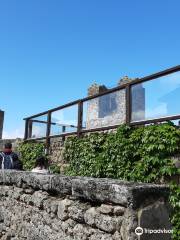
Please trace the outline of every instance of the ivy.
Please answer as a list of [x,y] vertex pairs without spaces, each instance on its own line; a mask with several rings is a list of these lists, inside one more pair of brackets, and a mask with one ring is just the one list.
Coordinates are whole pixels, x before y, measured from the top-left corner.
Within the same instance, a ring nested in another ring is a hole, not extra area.
[[171,220],[173,227],[173,239],[175,240],[179,240],[180,238],[180,186],[176,185],[178,184],[173,183],[172,185],[171,183],[171,191],[170,198],[170,202],[173,208],[172,217],[171,215]]
[[[180,170],[176,168],[172,159],[173,155],[180,154],[180,130],[171,123],[166,123],[164,124],[147,126],[135,128],[123,125],[118,128],[117,132],[111,133],[93,133],[80,138],[74,137],[68,137],[65,142],[64,159],[69,165],[66,171],[66,174],[71,175],[98,177],[102,178],[106,177],[131,181],[155,183],[162,183],[167,181],[171,176],[180,174]],[[30,143],[22,143],[19,147],[19,151],[23,162],[24,170],[30,170],[34,167],[35,161],[39,156],[45,156],[45,147],[43,143],[32,142]],[[173,239],[176,240],[180,239],[180,187],[176,184],[171,184],[170,202],[173,208],[173,213],[171,219],[173,227]],[[55,173],[59,173],[59,167],[53,164],[50,167],[51,172]]]
[[[180,130],[171,123],[164,123],[166,124],[144,126],[144,127],[135,128],[124,125],[118,128],[117,132],[113,133],[94,133],[87,136],[87,135],[81,138],[71,137],[66,140],[65,145],[64,158],[69,164],[66,174],[71,175],[89,176],[102,178],[107,177],[131,181],[155,183],[162,183],[172,176],[180,173],[176,167],[171,157],[180,153]],[[172,185],[171,190],[170,201],[173,208],[172,222],[174,231],[173,236],[175,240],[179,239],[180,231],[180,211],[179,207],[180,203],[180,190],[178,185]]]
[[64,159],[69,163],[69,168],[67,169],[67,173],[73,175],[77,175],[99,177],[121,178],[119,179],[147,182],[153,182],[158,183],[163,181],[166,176],[171,176],[177,173],[177,169],[175,166],[171,157],[175,154],[179,153],[180,139],[180,130],[171,124],[152,125],[138,128],[132,128],[125,125],[119,127],[116,133],[94,133],[82,138],[72,137],[68,138],[65,143]]
[[33,169],[31,168],[34,168],[36,160],[38,157],[45,156],[45,147],[43,143],[31,142],[27,142],[29,143],[21,143],[18,147],[18,151],[20,155],[21,160],[23,164],[23,169],[29,171]]

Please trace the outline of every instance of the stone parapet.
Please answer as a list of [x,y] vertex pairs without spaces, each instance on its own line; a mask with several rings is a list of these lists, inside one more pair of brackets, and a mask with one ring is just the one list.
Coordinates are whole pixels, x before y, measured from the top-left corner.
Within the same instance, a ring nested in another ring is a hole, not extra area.
[[[166,229],[170,228],[168,199],[169,189],[167,185],[160,185],[136,183],[110,179],[99,179],[83,177],[73,177],[61,175],[45,175],[28,172],[18,171],[10,171],[0,171],[0,239],[12,239],[14,240],[29,239],[49,240],[47,239],[70,240],[100,240],[135,240],[140,238],[134,233],[138,225],[144,228],[149,228],[154,229],[159,228]],[[170,234],[159,235],[149,234],[143,234],[140,239],[170,239]]]

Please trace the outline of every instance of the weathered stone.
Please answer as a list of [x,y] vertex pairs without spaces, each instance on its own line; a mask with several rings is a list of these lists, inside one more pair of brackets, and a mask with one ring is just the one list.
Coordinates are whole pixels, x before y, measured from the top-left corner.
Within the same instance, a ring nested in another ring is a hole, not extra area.
[[[27,189],[24,189],[24,192],[27,194],[33,194],[34,192],[35,191],[31,188]],[[22,189],[21,188],[21,190],[22,190]]]
[[115,206],[113,210],[113,213],[117,216],[122,216],[124,214],[125,210],[125,208],[120,206]]
[[49,196],[47,192],[38,191],[36,192],[31,196],[31,200],[33,204],[37,207],[41,208],[43,207],[43,203],[48,197]]
[[121,236],[120,232],[116,231],[113,236],[112,235],[113,240],[121,240],[122,239]]
[[63,220],[67,220],[69,218],[68,207],[74,202],[68,199],[63,199],[65,200],[60,201],[58,205],[58,210],[57,214],[59,218],[59,219]]
[[109,214],[113,213],[113,206],[111,205],[102,204],[98,209],[98,211],[99,211],[104,214]]
[[128,190],[128,186],[126,186],[126,183],[111,180],[103,179],[99,179],[97,183],[94,179],[90,178],[75,178],[73,179],[72,180],[72,187],[73,195],[80,197],[85,198],[92,201],[96,201],[96,200],[104,202],[108,202],[119,203],[126,206],[128,202],[129,194]]
[[69,213],[69,217],[70,217],[78,222],[83,223],[84,223],[84,215],[87,209],[90,208],[90,205],[86,204],[84,204],[77,202],[77,204],[73,204],[73,205],[69,207],[68,211]]
[[[8,237],[12,240],[71,240],[78,240],[82,239],[86,240],[136,240],[135,230],[139,222],[148,228],[148,223],[150,219],[162,217],[166,220],[169,212],[168,208],[164,204],[167,199],[167,194],[168,190],[167,186],[161,186],[150,184],[138,184],[109,179],[98,179],[78,177],[69,177],[57,175],[48,175],[40,176],[40,174],[25,172],[5,171],[3,174],[0,170],[0,238],[4,239]],[[164,215],[160,214],[163,210]]]
[[74,228],[74,232],[77,238],[77,239],[82,240],[88,240],[90,235],[91,235],[91,231],[90,227],[85,226],[87,225],[77,224]]
[[[121,123],[125,123],[126,113],[126,108],[125,104],[126,100],[125,95],[125,89],[121,89],[120,91],[115,92],[108,95],[105,95],[100,98],[95,98],[88,102],[87,108],[86,121],[86,129],[98,128],[106,126],[119,124]],[[107,88],[104,86],[100,86],[96,84],[92,85],[89,89],[89,93],[90,95],[94,95],[94,93],[107,91]],[[109,110],[108,108],[104,109],[105,108],[101,107],[105,105],[111,105],[113,109]],[[113,103],[118,102],[118,104],[117,104]],[[112,103],[112,98],[114,102]]]
[[121,222],[122,222],[122,218],[120,217],[116,218],[102,214],[98,213],[96,209],[93,207],[86,211],[84,218],[86,223],[91,226],[94,226],[106,232],[115,232],[116,230],[120,230]]
[[138,208],[144,197],[148,198],[150,196],[158,199],[159,196],[167,198],[169,193],[168,187],[163,185],[147,184],[135,184],[135,183],[109,179],[99,179],[80,177],[70,177],[58,175],[47,175],[31,173],[30,172],[12,171],[7,170],[3,172],[0,170],[0,184],[13,185],[27,189],[31,188],[45,191],[63,195],[72,195],[75,197],[96,202],[99,201],[102,203],[113,203],[118,204],[124,206],[129,206],[134,208]]
[[58,175],[54,175],[53,177],[52,175],[51,184],[51,191],[58,192],[56,193],[62,194],[70,194],[68,195],[72,194],[72,186],[70,177],[62,176],[61,177]]
[[120,231],[122,239],[123,240],[138,240],[138,238],[136,234],[135,235],[135,230],[138,225],[138,223],[137,212],[131,209],[127,209],[125,212],[122,223]]
[[112,235],[108,234],[98,233],[94,233],[96,234],[91,235],[89,239],[90,240],[98,240],[96,239],[101,240],[113,240]]

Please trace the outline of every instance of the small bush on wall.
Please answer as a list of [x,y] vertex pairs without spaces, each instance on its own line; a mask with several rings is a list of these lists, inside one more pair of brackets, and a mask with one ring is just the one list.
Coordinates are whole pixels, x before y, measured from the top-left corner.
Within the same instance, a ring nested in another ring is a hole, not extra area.
[[33,167],[34,169],[35,163],[35,162],[38,157],[45,156],[45,148],[44,143],[30,142],[26,142],[28,143],[21,143],[18,148],[18,152],[20,153],[20,157],[23,164],[23,169],[26,170],[32,170]]

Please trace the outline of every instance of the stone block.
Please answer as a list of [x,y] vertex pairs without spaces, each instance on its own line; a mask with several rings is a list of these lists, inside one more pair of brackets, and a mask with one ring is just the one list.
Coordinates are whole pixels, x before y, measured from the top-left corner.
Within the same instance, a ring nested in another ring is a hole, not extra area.
[[97,210],[101,212],[99,213],[108,214],[112,214],[114,209],[112,205],[110,205],[102,204]]
[[73,204],[73,201],[68,199],[63,199],[65,200],[60,201],[58,205],[58,210],[57,214],[59,219],[63,220],[63,221],[68,219],[69,218],[68,207],[71,206],[72,202]]

